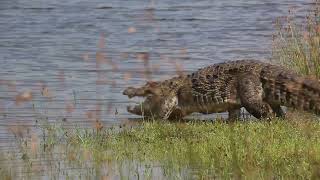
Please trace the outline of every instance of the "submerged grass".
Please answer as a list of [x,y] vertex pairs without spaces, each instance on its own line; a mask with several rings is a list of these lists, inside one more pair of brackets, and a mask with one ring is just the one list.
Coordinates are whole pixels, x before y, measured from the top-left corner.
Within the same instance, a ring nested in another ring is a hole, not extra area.
[[98,164],[107,161],[116,160],[122,162],[127,162],[129,161],[143,163],[145,167],[153,168],[160,166],[165,176],[183,179],[183,177],[196,178],[239,178],[243,177],[250,178],[279,178],[283,177],[290,178],[320,178],[317,172],[320,171],[320,123],[317,121],[297,121],[279,120],[277,119],[270,122],[263,121],[238,122],[233,124],[202,122],[179,123],[163,122],[144,122],[141,126],[134,128],[124,129],[120,131],[108,130],[98,132],[77,131],[67,139],[69,143],[89,150],[92,154],[94,162]]

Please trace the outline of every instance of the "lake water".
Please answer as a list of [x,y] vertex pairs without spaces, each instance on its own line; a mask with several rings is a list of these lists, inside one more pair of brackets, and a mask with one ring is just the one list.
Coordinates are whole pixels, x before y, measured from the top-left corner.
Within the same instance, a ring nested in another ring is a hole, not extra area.
[[[7,148],[6,144],[12,140],[13,136],[9,134],[17,125],[32,129],[36,120],[44,118],[51,122],[64,120],[73,125],[92,127],[92,119],[99,119],[105,126],[122,123],[128,118],[134,118],[138,117],[127,113],[125,107],[129,102],[128,98],[121,93],[124,88],[128,86],[144,84],[147,79],[157,80],[164,79],[176,74],[177,70],[192,71],[204,66],[223,61],[248,58],[261,59],[267,59],[271,57],[271,45],[275,19],[280,16],[288,15],[288,8],[294,8],[298,14],[303,14],[309,7],[309,1],[301,0],[266,0],[262,1],[254,0],[231,0],[227,1],[213,0],[189,0],[179,1],[163,0],[159,1],[155,0],[70,0],[66,1],[56,0],[1,0],[0,7],[0,107],[0,143],[3,149]],[[17,95],[24,92],[32,92],[32,101],[17,103]],[[146,69],[151,70],[152,74],[145,73]]]

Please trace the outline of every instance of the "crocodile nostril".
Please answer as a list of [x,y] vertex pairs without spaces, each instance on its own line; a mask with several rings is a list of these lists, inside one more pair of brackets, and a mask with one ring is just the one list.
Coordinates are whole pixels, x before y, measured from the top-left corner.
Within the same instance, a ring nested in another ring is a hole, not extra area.
[[133,87],[129,87],[127,88],[123,91],[123,95],[128,95],[133,94],[134,88]]
[[124,90],[122,94],[125,95],[129,95],[130,93],[129,94],[129,89],[125,89],[127,90]]

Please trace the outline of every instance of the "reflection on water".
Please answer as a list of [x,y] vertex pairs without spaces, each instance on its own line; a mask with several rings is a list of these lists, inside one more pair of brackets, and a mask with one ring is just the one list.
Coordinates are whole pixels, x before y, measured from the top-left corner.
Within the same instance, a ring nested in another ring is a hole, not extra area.
[[130,102],[121,93],[125,86],[143,84],[145,80],[155,80],[168,78],[182,71],[191,71],[209,64],[230,60],[248,58],[266,59],[270,57],[271,36],[273,29],[272,25],[276,17],[286,15],[288,8],[300,6],[295,10],[304,12],[307,7],[308,3],[302,0],[258,1],[198,1],[192,0],[172,2],[168,0],[156,1],[118,1],[114,0],[106,1],[102,0],[84,1],[80,0],[60,1],[55,0],[45,1],[2,0],[0,8],[0,58],[1,62],[0,81],[0,147],[4,150],[9,148],[14,137],[11,131],[19,131],[19,127],[28,132],[35,131],[34,128],[39,120],[44,120],[49,123],[66,122],[66,126],[93,127],[97,129],[123,123],[128,118],[136,117],[126,113],[125,106]]

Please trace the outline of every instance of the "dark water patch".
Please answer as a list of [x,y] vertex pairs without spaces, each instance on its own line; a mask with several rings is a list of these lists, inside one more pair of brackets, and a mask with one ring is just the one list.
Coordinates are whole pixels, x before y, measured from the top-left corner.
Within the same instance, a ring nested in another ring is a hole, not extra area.
[[53,10],[57,8],[51,7],[30,7],[28,8],[22,8],[20,9],[31,10]]
[[96,9],[113,9],[115,7],[109,6],[98,6],[100,7],[96,7]]
[[11,6],[13,7],[3,8],[0,7],[0,11],[3,10],[27,10],[42,11],[49,11],[57,9],[54,7],[25,7],[15,6]]

